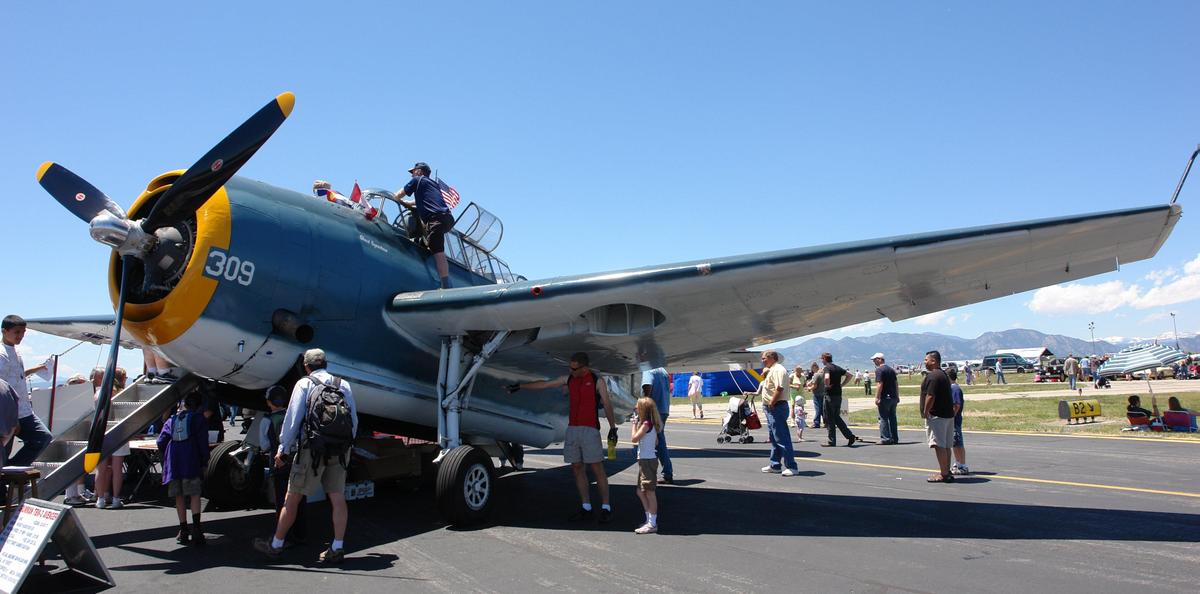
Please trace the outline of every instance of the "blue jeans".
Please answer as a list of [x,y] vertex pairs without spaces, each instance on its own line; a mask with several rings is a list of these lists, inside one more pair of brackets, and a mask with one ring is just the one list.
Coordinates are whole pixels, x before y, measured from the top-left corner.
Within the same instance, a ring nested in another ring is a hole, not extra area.
[[1076,383],[1077,379],[1076,375],[1069,375],[1068,378],[1069,383],[1071,391],[1076,389]]
[[667,448],[666,432],[665,429],[669,414],[660,414],[663,427],[663,431],[659,433],[656,445],[656,455],[660,462],[662,474],[664,478],[673,479],[673,469],[671,460]]
[[770,467],[780,469],[781,463],[794,471],[798,469],[794,456],[793,446],[787,423],[789,408],[786,401],[781,400],[771,407],[764,407],[771,444]]
[[886,440],[894,442],[898,442],[897,420],[896,411],[898,400],[891,398],[885,398],[880,400],[878,407],[879,419],[879,428],[881,441]]
[[19,419],[19,438],[23,443],[21,450],[14,456],[8,457],[12,450],[14,440],[10,440],[5,449],[8,465],[17,466],[29,466],[46,448],[53,441],[53,436],[36,415],[32,414]]
[[1005,379],[1003,371],[1000,371],[996,373],[997,378],[997,383],[1000,384],[1005,384],[1007,383]]
[[819,427],[821,423],[823,411],[823,404],[824,398],[823,394],[813,394],[813,401],[815,409],[815,415],[812,423],[812,427]]

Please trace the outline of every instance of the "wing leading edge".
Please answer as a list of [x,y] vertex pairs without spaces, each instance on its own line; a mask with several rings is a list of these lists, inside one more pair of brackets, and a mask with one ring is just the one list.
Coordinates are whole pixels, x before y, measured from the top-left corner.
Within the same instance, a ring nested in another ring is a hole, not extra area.
[[[532,330],[531,350],[560,360],[576,350],[589,350],[597,367],[611,373],[631,372],[640,360],[675,367],[718,363],[747,344],[759,345],[886,317],[895,321],[1113,271],[1121,264],[1152,258],[1169,235],[1182,212],[1178,205],[1165,205],[712,259],[618,271],[432,292],[402,293],[395,296],[386,314],[410,335],[434,336],[496,330]],[[516,352],[495,362],[527,369]]]

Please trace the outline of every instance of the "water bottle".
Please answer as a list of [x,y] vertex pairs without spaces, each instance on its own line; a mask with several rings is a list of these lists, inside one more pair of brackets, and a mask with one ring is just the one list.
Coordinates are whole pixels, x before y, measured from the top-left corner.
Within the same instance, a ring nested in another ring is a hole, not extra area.
[[617,439],[610,436],[607,442],[607,459],[610,461],[616,461],[616,453]]

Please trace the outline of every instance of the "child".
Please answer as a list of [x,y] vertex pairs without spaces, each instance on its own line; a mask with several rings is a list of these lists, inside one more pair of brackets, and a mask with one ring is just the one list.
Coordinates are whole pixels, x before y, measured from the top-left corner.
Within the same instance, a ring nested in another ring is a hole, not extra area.
[[[207,421],[200,410],[202,396],[194,391],[185,396],[182,411],[166,421],[157,441],[163,462],[162,483],[168,486],[168,495],[176,497],[176,508],[180,525],[176,542],[186,545],[190,541],[197,546],[206,545],[200,522],[201,515],[200,500],[203,473],[209,457]],[[185,496],[190,496],[193,524],[189,535],[186,519]]]
[[803,435],[807,420],[806,401],[802,393],[797,392],[795,396],[792,408],[792,413],[796,431],[797,441],[804,441]]
[[[263,446],[268,458],[272,460],[269,472],[273,485],[277,521],[284,506],[288,480],[292,468],[291,457],[286,457],[284,465],[280,466],[273,462],[275,454],[278,450],[288,403],[290,399],[290,391],[279,385],[273,385],[266,390],[266,401],[269,412],[260,426],[259,443]],[[288,533],[284,541],[299,544],[306,542],[307,529],[306,515],[307,497],[302,497],[296,516]]]
[[637,455],[639,469],[638,482],[638,495],[646,512],[646,523],[635,530],[637,534],[657,533],[657,520],[658,510],[655,490],[657,481],[658,461],[656,455],[656,447],[657,435],[662,431],[662,422],[653,399],[645,396],[637,400],[636,409],[637,419],[633,425],[632,441],[638,446]]
[[962,429],[962,413],[964,406],[964,394],[957,382],[957,371],[952,368],[947,370],[947,375],[951,382],[951,395],[954,413],[954,433],[952,449],[954,460],[950,470],[953,475],[966,475],[970,473],[969,469],[966,463],[965,449],[963,444]]

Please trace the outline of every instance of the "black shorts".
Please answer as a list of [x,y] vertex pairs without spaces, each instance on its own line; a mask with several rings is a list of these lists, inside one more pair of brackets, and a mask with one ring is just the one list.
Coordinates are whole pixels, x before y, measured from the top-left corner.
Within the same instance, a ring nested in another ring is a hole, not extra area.
[[444,236],[453,226],[455,222],[452,216],[449,213],[433,214],[430,220],[425,222],[426,242],[432,253],[440,253],[444,252]]

